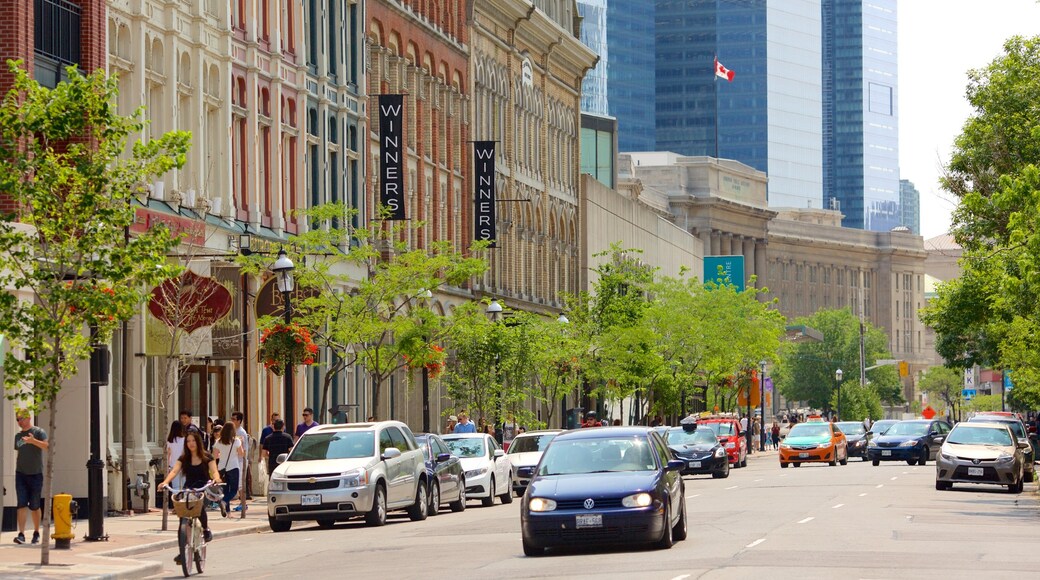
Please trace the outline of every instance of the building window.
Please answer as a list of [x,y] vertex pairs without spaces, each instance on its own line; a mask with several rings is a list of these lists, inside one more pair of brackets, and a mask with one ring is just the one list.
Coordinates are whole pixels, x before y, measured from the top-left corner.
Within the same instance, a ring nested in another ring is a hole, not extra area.
[[34,78],[41,84],[52,89],[60,82],[67,80],[64,68],[69,65],[80,64],[81,54],[81,7],[65,0],[34,0]]

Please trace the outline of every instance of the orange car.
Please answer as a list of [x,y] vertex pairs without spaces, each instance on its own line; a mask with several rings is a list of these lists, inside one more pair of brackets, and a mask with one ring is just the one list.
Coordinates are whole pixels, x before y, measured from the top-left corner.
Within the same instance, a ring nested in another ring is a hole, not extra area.
[[846,465],[848,461],[847,441],[843,432],[831,423],[825,422],[821,419],[811,419],[804,423],[797,424],[792,427],[785,440],[780,444],[779,453],[780,466],[785,469],[791,463],[797,468],[801,463],[812,462],[826,462],[833,466],[839,464]]

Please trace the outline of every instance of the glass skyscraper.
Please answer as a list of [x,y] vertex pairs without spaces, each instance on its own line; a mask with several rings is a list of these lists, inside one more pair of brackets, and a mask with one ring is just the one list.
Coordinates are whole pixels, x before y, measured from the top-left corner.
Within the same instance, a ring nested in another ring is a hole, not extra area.
[[607,65],[608,114],[618,120],[618,149],[623,152],[652,151],[658,150],[655,137],[655,105],[656,95],[655,64],[655,0],[607,0],[607,43],[609,47],[610,59]]
[[[844,215],[843,226],[878,231],[887,231],[904,223],[900,207],[900,187],[898,167],[898,142],[896,0],[822,0],[823,30],[823,70],[824,138],[823,142],[824,194],[828,201],[836,198]],[[919,234],[919,227],[911,227],[912,231]]]
[[920,194],[913,183],[905,179],[899,180],[899,198],[901,219],[900,224],[910,229],[913,234],[921,235],[920,222]]
[[587,72],[582,82],[581,111],[603,116],[608,116],[608,70],[609,56],[607,32],[607,0],[578,0],[577,7],[582,20],[580,35],[581,41],[598,55],[599,59],[595,67]]

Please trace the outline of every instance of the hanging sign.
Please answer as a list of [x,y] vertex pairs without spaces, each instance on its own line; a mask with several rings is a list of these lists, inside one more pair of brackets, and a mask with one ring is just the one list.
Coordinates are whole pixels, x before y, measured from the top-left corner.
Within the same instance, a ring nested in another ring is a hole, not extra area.
[[474,179],[475,185],[474,200],[475,206],[474,217],[475,221],[474,236],[475,241],[490,241],[490,248],[496,248],[496,217],[495,158],[495,141],[474,141]]
[[380,161],[380,202],[389,212],[388,220],[405,220],[405,206],[402,151],[403,131],[403,94],[394,95],[379,95]]

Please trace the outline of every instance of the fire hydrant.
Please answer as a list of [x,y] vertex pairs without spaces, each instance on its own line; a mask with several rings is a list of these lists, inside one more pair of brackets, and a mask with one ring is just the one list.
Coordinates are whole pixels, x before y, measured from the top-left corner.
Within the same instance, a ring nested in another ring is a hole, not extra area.
[[71,494],[56,494],[53,499],[53,513],[55,525],[55,531],[54,536],[56,549],[69,549],[74,536],[72,532],[72,520],[78,510],[78,504],[72,500]]

